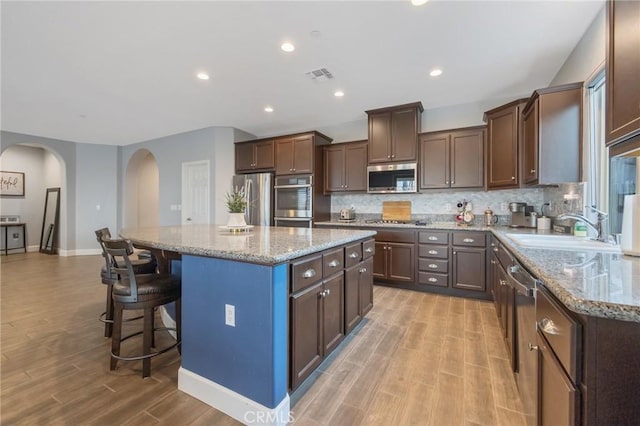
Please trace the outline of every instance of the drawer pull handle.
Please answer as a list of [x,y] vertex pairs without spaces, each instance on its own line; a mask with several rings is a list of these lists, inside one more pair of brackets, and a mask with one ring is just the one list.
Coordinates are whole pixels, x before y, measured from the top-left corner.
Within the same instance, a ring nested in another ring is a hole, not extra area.
[[358,271],[361,273],[363,273],[367,272],[367,269],[366,268],[362,268]]
[[496,261],[492,259],[490,262],[492,262],[490,263],[495,265],[497,262]]
[[369,247],[365,249],[365,253],[371,253],[373,252],[373,248]]
[[431,278],[433,277],[429,278],[428,279],[429,282],[433,282],[434,283],[438,281],[436,278]]
[[428,253],[434,255],[438,254],[438,251],[436,250],[429,250]]
[[540,348],[536,345],[532,345],[532,343],[530,342],[528,342],[528,349],[531,351],[537,350]]
[[506,286],[507,284],[506,280],[499,280],[501,286]]
[[338,260],[334,260],[336,259],[332,260],[332,261],[328,263],[328,266],[334,268],[332,267],[337,267],[339,264]]
[[307,270],[302,274],[303,279],[304,277],[305,279],[314,277],[316,274],[316,273],[315,269],[311,268]]
[[542,331],[547,334],[554,335],[558,335],[560,334],[559,329],[552,320],[551,320],[547,318],[544,318],[540,321],[539,325]]
[[436,264],[429,264],[428,267],[432,269],[437,269],[438,267],[438,265]]
[[349,255],[349,256],[351,259],[355,259],[359,257],[359,253],[355,252],[354,252]]
[[438,237],[434,236],[430,236],[429,235],[428,240],[433,241],[438,241]]
[[463,242],[468,243],[473,243],[475,240],[471,238],[465,238],[464,237]]
[[494,252],[498,252],[500,250],[496,247],[494,248],[493,249]]

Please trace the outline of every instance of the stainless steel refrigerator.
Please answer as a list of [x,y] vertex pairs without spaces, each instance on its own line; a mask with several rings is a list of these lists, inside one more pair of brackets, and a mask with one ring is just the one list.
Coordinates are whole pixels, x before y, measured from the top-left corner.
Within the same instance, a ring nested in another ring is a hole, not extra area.
[[240,188],[244,187],[247,200],[247,207],[245,215],[245,219],[248,225],[263,226],[273,226],[273,210],[274,206],[273,201],[274,187],[273,174],[269,173],[257,173],[255,174],[237,175],[233,176],[232,184],[234,189],[236,187]]

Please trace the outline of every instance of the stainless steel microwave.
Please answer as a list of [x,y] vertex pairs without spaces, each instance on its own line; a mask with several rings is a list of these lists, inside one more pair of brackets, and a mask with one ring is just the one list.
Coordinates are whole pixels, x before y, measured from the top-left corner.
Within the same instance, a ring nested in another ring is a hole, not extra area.
[[401,163],[397,164],[390,164],[367,166],[367,187],[369,193],[413,193],[417,192],[417,163]]

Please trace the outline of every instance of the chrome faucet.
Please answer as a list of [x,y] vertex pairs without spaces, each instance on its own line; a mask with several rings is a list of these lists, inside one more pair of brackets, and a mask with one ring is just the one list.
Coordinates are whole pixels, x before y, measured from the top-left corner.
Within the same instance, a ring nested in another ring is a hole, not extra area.
[[604,223],[608,218],[608,214],[595,208],[591,206],[587,206],[590,208],[597,214],[597,218],[595,223],[590,220],[582,214],[572,213],[563,213],[555,218],[559,220],[568,219],[574,219],[582,221],[597,233],[596,240],[601,242],[612,243],[610,236],[605,233],[604,227]]

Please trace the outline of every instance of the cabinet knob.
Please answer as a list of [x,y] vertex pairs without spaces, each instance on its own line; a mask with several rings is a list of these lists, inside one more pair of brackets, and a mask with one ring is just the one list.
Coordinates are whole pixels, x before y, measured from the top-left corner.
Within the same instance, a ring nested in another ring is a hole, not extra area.
[[493,250],[494,252],[498,252],[500,250],[496,247],[494,247]]
[[515,180],[515,176],[513,176],[512,175],[511,180]]
[[451,181],[452,186],[454,183],[455,185],[455,181]]
[[455,251],[451,252],[455,255],[457,255],[457,251]]
[[392,153],[391,158],[395,158],[395,154],[393,154]]
[[434,236],[430,236],[429,235],[428,240],[433,241],[437,241],[438,239],[439,238]]
[[531,174],[535,174],[536,172],[536,170],[532,169],[530,171]]
[[368,253],[372,253],[373,251],[374,250],[370,247],[369,247],[365,249],[365,252]]
[[528,342],[528,349],[531,351],[537,350],[540,348],[536,345],[532,345],[532,343],[530,342]]
[[429,264],[428,267],[432,269],[437,269],[438,267],[438,265],[436,264]]
[[436,278],[431,277],[429,278],[428,279],[429,282],[434,282],[434,283],[438,281]]
[[358,271],[361,273],[365,273],[367,270],[366,268],[362,268]]
[[352,253],[348,256],[352,259],[354,259],[359,257],[359,253],[355,252]]
[[429,250],[428,253],[434,255],[438,254],[437,250]]
[[504,280],[499,280],[500,285],[502,286],[506,286],[507,284],[508,283]]
[[445,181],[445,184],[448,185],[449,185],[449,181]]
[[314,277],[316,274],[316,273],[315,269],[311,268],[307,270],[301,275],[305,278],[305,279]]
[[325,292],[325,296],[331,295],[330,294],[330,289],[326,289]]
[[492,259],[490,262],[492,262],[490,263],[495,265],[497,262],[496,261]]
[[339,264],[339,262],[335,259],[330,262],[329,262],[328,266],[333,268],[338,266]]

